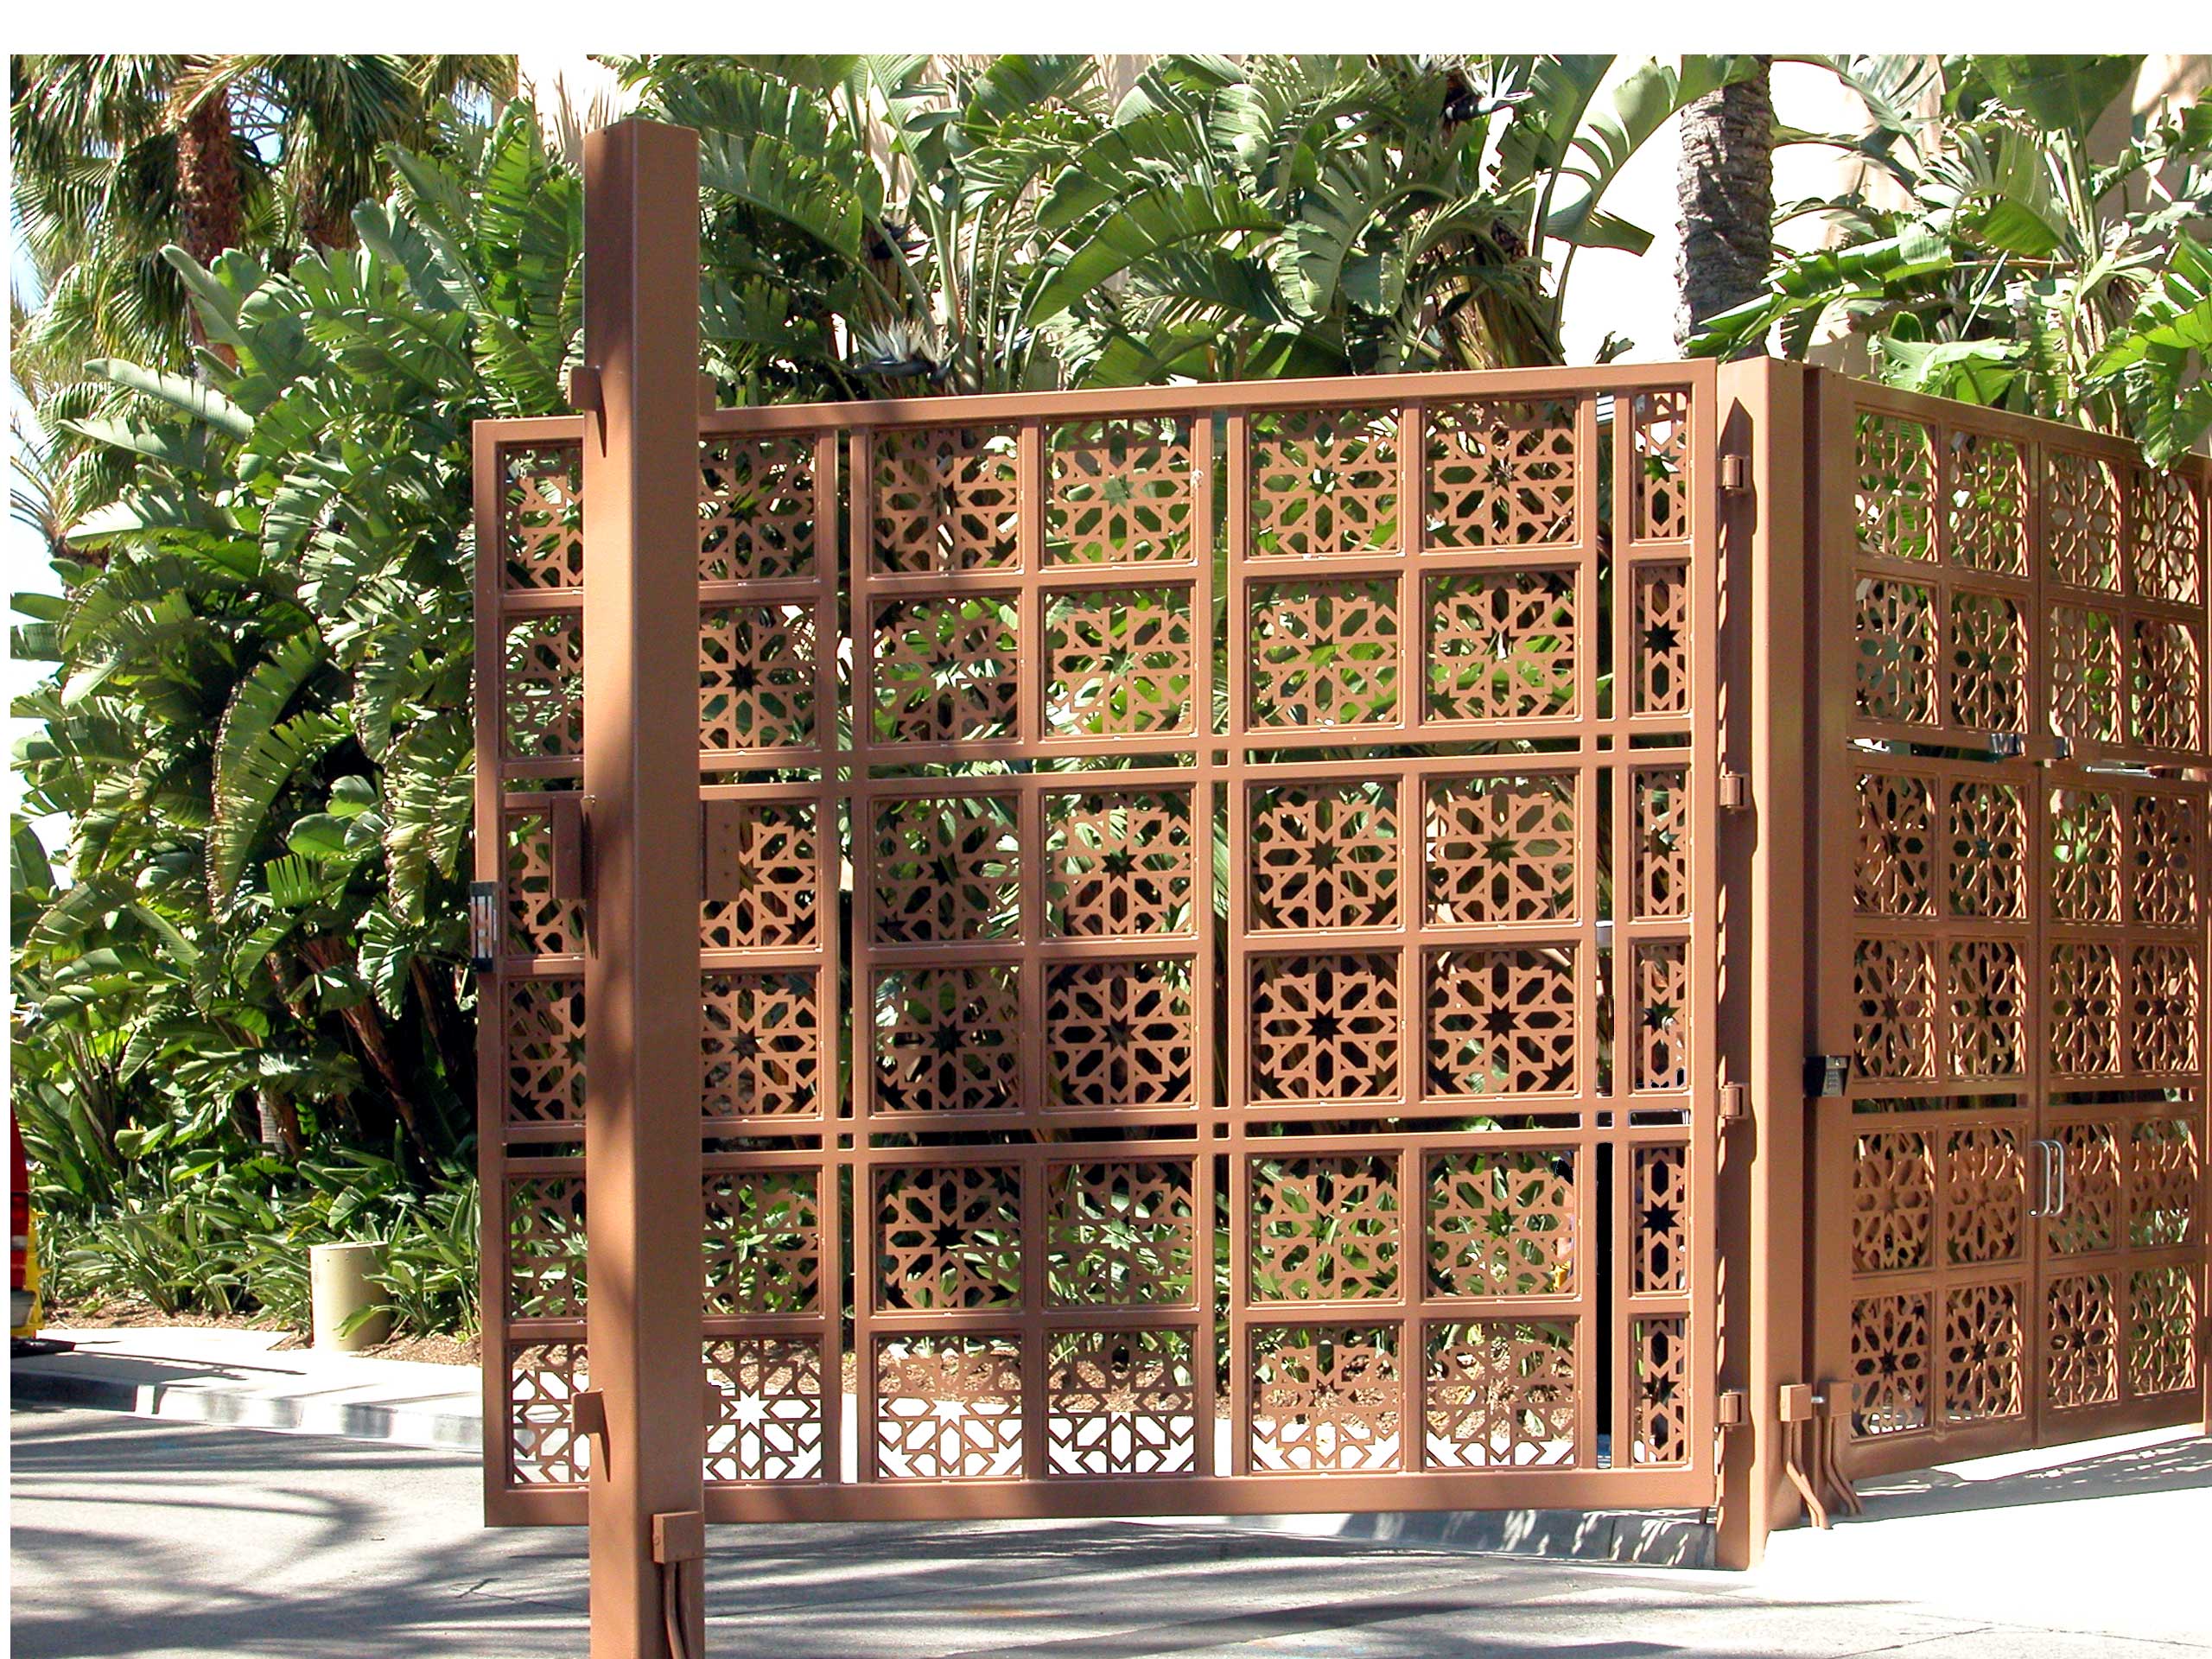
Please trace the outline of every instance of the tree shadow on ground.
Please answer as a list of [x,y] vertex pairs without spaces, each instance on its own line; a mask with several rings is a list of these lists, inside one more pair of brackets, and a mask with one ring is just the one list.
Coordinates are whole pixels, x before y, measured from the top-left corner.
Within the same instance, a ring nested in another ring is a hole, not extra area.
[[2212,1438],[2200,1435],[2083,1458],[2042,1468],[1984,1478],[1969,1478],[1939,1469],[1913,1471],[1858,1483],[1867,1512],[1851,1525],[1888,1519],[2212,1488]]

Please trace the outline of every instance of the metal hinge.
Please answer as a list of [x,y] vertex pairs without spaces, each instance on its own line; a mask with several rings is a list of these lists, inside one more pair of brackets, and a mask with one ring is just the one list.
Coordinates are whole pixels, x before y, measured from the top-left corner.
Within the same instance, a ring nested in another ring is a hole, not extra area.
[[1725,1129],[1749,1121],[1750,1113],[1747,1085],[1739,1082],[1726,1082],[1720,1086],[1719,1115],[1721,1126]]
[[569,368],[567,383],[567,400],[572,409],[581,413],[597,415],[603,411],[603,389],[600,369],[594,365],[577,364]]
[[1747,809],[1752,804],[1751,780],[1747,773],[1724,767],[1719,772],[1718,779],[1719,804],[1722,809],[1732,810]]
[[1741,493],[1748,491],[1750,485],[1748,458],[1739,454],[1730,454],[1720,456],[1720,488],[1724,493]]
[[1778,1390],[1777,1406],[1779,1420],[1784,1424],[1813,1420],[1819,1398],[1811,1384],[1782,1384]]

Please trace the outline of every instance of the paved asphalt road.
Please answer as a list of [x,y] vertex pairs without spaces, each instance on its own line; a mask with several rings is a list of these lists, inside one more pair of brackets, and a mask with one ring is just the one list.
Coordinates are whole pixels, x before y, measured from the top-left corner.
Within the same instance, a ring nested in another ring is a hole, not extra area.
[[[729,1529],[711,1535],[709,1649],[722,1659],[1198,1659],[1232,1655],[1306,1659],[1482,1659],[1522,1654],[1614,1659],[1674,1655],[1834,1656],[1906,1651],[1915,1659],[2184,1659],[2212,1652],[2212,1618],[2135,1617],[2137,1600],[2066,1543],[2121,1516],[2118,1503],[2190,1506],[2137,1511],[2162,1532],[2201,1516],[2212,1484],[2212,1443],[2195,1440],[2130,1456],[2115,1494],[2046,1492],[2038,1538],[2094,1592],[2057,1604],[2023,1604],[2013,1591],[2038,1570],[2011,1548],[1979,1593],[1912,1603],[1883,1599],[1883,1573],[1866,1551],[1799,1549],[1775,1573],[1747,1577],[1374,1548],[1192,1525],[1088,1523]],[[12,1415],[12,1634],[18,1659],[71,1656],[283,1656],[289,1659],[583,1655],[587,1649],[581,1535],[480,1529],[476,1467],[464,1457],[356,1441],[157,1422],[118,1414],[31,1408]],[[2182,1548],[2212,1567],[2212,1532]]]

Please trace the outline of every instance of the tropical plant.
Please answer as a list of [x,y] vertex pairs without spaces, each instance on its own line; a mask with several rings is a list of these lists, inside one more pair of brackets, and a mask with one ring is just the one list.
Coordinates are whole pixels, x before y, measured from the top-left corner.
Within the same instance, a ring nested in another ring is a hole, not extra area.
[[1832,144],[1860,160],[1870,186],[1785,209],[1783,218],[1816,214],[1831,227],[1831,244],[1779,265],[1761,297],[1712,318],[1688,348],[1698,354],[1730,354],[1771,337],[1794,358],[1839,333],[1866,338],[1875,374],[1891,384],[2127,434],[2157,462],[2171,461],[2212,425],[2212,394],[2203,384],[2203,349],[2212,332],[2212,264],[2190,229],[2212,213],[2212,105],[2134,118],[2117,153],[2101,152],[2092,137],[2101,118],[2133,83],[2141,59],[2120,56],[1824,59],[1862,96],[1869,123],[1859,133],[1780,135],[1790,142]]
[[109,359],[87,371],[126,395],[118,414],[66,423],[73,434],[132,457],[127,486],[68,531],[60,597],[22,596],[17,652],[56,665],[17,710],[43,722],[19,750],[29,812],[70,819],[66,874],[26,836],[16,846],[17,1090],[35,1154],[86,1208],[145,1187],[152,1171],[242,1156],[264,1140],[290,1169],[396,1137],[410,1179],[437,1191],[470,1142],[474,1068],[460,875],[469,810],[469,424],[484,415],[547,412],[574,336],[581,194],[575,177],[545,156],[531,113],[516,105],[475,145],[468,168],[397,154],[399,190],[356,213],[361,246],[299,255],[284,273],[235,251],[208,268],[171,249],[210,340],[191,377]]
[[1624,165],[1676,109],[1752,68],[1749,60],[1700,58],[1637,66],[1601,98],[1611,58],[1161,57],[1111,106],[1095,59],[1017,55],[950,65],[925,58],[617,59],[651,114],[701,130],[708,270],[704,328],[717,376],[756,397],[983,391],[1560,361],[1560,300],[1581,246],[1644,247],[1649,234],[1606,213],[1603,199]]
[[12,60],[13,206],[41,296],[30,345],[57,344],[83,357],[109,353],[167,358],[190,321],[185,288],[161,253],[173,241],[204,265],[231,248],[252,248],[281,264],[304,247],[350,245],[353,206],[386,188],[385,145],[435,148],[454,97],[511,97],[516,82],[512,58],[464,55],[30,54]]
[[[581,187],[524,105],[483,123],[441,117],[431,144],[379,152],[389,194],[354,210],[351,233],[209,254],[167,245],[149,271],[191,302],[201,343],[141,330],[142,349],[75,356],[58,326],[17,369],[39,423],[17,507],[54,547],[61,593],[19,598],[18,653],[53,665],[17,710],[40,728],[19,749],[29,813],[68,820],[63,856],[16,839],[16,1100],[75,1275],[188,1304],[300,1310],[305,1243],[327,1235],[384,1236],[391,1305],[419,1321],[474,1306],[466,1178],[474,1090],[473,988],[462,968],[470,780],[469,423],[557,410],[580,326]],[[705,349],[726,393],[754,400],[1554,360],[1560,291],[1580,246],[1639,243],[1601,204],[1620,166],[1678,105],[1737,71],[1719,59],[1639,67],[1601,99],[1605,59],[1161,59],[1117,102],[1088,60],[1016,57],[945,65],[906,59],[658,60],[624,64],[652,111],[702,128]],[[244,228],[311,219],[291,173],[267,170],[258,138],[240,187]],[[277,69],[241,59],[200,72],[238,88]],[[365,1209],[338,1214],[326,1182],[363,1192]],[[232,131],[264,118],[235,94]]]

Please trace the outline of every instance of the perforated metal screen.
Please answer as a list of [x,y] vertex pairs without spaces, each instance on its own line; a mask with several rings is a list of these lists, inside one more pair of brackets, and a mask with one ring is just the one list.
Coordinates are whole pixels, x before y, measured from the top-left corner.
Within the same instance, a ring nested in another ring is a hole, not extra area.
[[[1711,1503],[1715,1446],[1716,480],[1713,369],[1682,365],[713,413],[702,420],[698,632],[700,714],[702,1192],[679,1200],[705,1255],[709,1509],[713,1518]],[[487,1419],[495,1519],[581,1520],[583,1454],[569,1402],[588,1376],[582,1235],[583,914],[556,868],[553,800],[580,779],[582,550],[575,421],[489,424],[480,438],[481,877],[498,883],[503,937],[482,993]]]
[[2150,473],[2117,442],[1831,378],[1826,400],[1825,601],[1833,698],[1822,738],[1827,865],[1854,874],[1824,895],[1824,1007],[1832,1031],[1851,1033],[1848,1101],[1822,1103],[1815,1163],[1825,1248],[1815,1267],[1825,1374],[1844,1380],[1843,1468],[1854,1473],[2189,1419],[2202,1413],[2199,1335],[2204,1255],[2205,504],[2203,467]]

